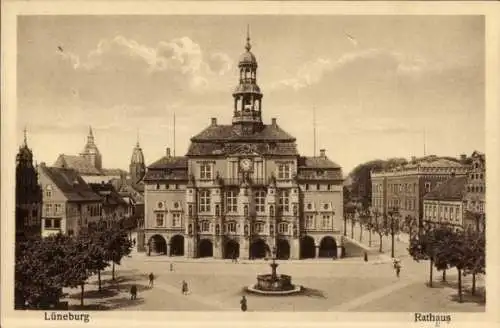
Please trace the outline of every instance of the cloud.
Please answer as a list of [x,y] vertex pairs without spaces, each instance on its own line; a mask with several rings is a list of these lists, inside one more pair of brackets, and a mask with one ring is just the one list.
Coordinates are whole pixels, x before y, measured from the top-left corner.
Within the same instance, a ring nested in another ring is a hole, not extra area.
[[134,40],[121,36],[117,36],[112,39],[103,39],[97,44],[96,48],[90,51],[87,55],[82,57],[74,53],[66,52],[60,52],[61,58],[69,63],[74,70],[97,74],[106,72],[142,75],[166,74],[172,78],[170,80],[179,82],[181,85],[198,90],[204,90],[214,83],[216,77],[226,74],[233,66],[230,57],[226,54],[218,52],[204,54],[200,45],[195,42],[188,37],[182,37],[159,42],[156,47],[149,47]]
[[294,77],[278,81],[272,85],[273,89],[287,88],[287,87],[298,90],[321,82],[326,74],[334,74],[344,70],[352,70],[362,74],[368,74],[372,71],[382,74],[393,73],[407,75],[417,74],[425,70],[428,65],[426,61],[415,56],[411,56],[396,52],[392,52],[381,49],[369,49],[365,50],[347,53],[335,60],[324,58],[318,58],[315,60],[307,62],[298,69]]

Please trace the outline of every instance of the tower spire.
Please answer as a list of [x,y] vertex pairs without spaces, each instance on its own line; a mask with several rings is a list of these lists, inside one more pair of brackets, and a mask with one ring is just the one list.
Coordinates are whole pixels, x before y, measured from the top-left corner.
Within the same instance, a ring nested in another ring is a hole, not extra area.
[[138,127],[136,132],[137,134],[136,139],[137,137],[136,143],[136,147],[139,148],[139,129]]
[[24,142],[23,146],[26,147],[27,147],[27,127],[25,126],[23,131],[24,137]]
[[250,37],[250,33],[249,24],[247,24],[247,35],[245,48],[248,52],[249,51],[251,50]]

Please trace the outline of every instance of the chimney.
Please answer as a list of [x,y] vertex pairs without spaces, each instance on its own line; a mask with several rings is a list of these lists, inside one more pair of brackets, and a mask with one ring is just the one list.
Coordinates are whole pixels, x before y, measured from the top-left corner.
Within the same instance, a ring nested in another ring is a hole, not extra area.
[[326,156],[326,150],[324,149],[320,149],[320,157],[321,157],[325,158]]
[[467,159],[467,155],[465,154],[460,154],[460,159],[461,161],[465,161]]
[[212,119],[211,117],[211,126],[217,126],[217,118],[213,117]]
[[170,158],[171,156],[171,154],[170,147],[167,147],[166,150],[166,156]]
[[272,126],[277,126],[277,119],[276,118],[272,118]]
[[416,156],[411,156],[411,162],[414,163],[416,162]]

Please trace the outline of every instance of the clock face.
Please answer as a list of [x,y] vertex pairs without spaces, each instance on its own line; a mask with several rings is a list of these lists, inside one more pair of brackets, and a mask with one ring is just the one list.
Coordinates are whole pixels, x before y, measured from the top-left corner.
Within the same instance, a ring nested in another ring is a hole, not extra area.
[[242,159],[240,163],[241,167],[244,171],[248,171],[250,170],[252,165],[251,165],[252,163],[250,159]]

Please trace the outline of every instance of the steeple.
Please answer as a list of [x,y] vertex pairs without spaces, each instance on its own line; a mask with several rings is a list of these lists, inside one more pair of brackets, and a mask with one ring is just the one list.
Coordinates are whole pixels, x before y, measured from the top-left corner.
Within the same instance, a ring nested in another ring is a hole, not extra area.
[[261,113],[263,96],[257,83],[257,70],[258,66],[257,61],[251,50],[249,26],[247,26],[247,34],[245,47],[245,51],[240,57],[238,66],[240,71],[239,82],[233,93],[234,102],[233,125],[239,134],[251,134],[259,130],[262,126],[262,117]]
[[137,184],[144,177],[146,170],[144,156],[141,148],[139,142],[139,134],[137,131],[137,142],[132,154],[129,169],[129,173],[133,184]]
[[94,144],[94,138],[92,128],[93,127],[89,126],[89,133],[87,139],[87,144]]
[[99,170],[103,169],[102,168],[102,157],[95,143],[92,127],[90,125],[89,128],[89,132],[87,138],[87,142],[82,153],[79,155],[87,159],[93,166]]
[[24,135],[24,142],[23,147],[27,147],[25,148],[29,147],[27,145],[27,128],[25,127],[23,131]]

